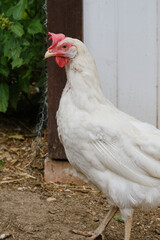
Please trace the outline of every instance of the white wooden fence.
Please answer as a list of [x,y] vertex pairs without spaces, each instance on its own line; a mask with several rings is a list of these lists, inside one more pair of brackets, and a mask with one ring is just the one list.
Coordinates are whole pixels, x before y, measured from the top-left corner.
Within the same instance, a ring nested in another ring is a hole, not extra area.
[[92,54],[96,61],[102,86],[105,96],[122,110],[141,120],[148,122],[160,127],[160,76],[159,72],[160,68],[160,54],[159,50],[160,44],[160,0],[83,0],[84,6],[84,41]]

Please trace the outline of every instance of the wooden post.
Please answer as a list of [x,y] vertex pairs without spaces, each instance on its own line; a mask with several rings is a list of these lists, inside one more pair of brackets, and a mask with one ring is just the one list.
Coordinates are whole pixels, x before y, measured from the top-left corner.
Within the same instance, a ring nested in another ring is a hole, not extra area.
[[[47,0],[47,28],[48,32],[61,33],[65,34],[67,36],[75,38],[82,40],[82,35],[83,30],[82,25],[82,0]],[[49,153],[49,157],[56,160],[61,159],[66,159],[63,147],[60,142],[58,138],[57,132],[56,115],[56,111],[57,111],[61,94],[66,82],[65,70],[58,67],[53,58],[49,58],[47,63],[48,79],[48,137]],[[48,46],[52,43],[48,42]]]

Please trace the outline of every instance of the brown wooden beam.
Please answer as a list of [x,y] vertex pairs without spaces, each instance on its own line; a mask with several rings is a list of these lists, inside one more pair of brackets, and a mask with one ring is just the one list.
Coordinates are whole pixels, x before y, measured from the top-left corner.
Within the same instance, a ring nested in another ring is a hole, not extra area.
[[[82,40],[83,36],[83,32],[82,15],[83,15],[82,8],[82,0],[47,0],[47,31],[57,33],[62,33],[68,36]],[[47,63],[48,81],[48,137],[49,157],[53,159],[66,159],[63,147],[60,142],[58,138],[57,132],[56,115],[56,111],[57,111],[61,94],[66,82],[65,70],[58,67],[55,62],[53,58],[49,58]],[[52,43],[48,42],[48,46]]]

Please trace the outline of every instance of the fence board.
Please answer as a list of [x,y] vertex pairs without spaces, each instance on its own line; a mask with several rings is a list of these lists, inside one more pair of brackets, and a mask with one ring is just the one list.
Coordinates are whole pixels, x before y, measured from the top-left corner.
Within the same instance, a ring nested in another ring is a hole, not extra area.
[[[56,116],[56,112],[58,108],[60,97],[63,89],[66,82],[65,70],[58,67],[55,62],[53,58],[49,58],[47,63],[48,81],[48,137],[49,157],[53,159],[65,159],[66,157],[62,146],[58,138],[57,131],[57,126],[55,116]],[[59,33],[63,33],[67,36],[76,37],[74,38],[82,39],[82,0],[47,0],[47,30],[50,32]],[[50,43],[47,44],[50,45]]]

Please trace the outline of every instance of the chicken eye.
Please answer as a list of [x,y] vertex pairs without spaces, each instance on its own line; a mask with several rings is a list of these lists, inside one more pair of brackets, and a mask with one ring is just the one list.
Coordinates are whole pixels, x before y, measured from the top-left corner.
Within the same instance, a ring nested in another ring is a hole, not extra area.
[[62,48],[65,48],[63,49],[67,48],[67,45],[63,45]]

